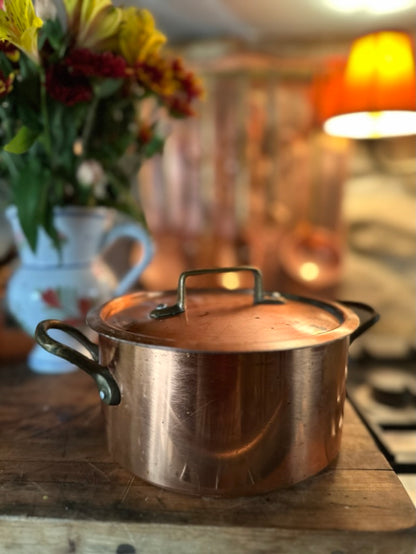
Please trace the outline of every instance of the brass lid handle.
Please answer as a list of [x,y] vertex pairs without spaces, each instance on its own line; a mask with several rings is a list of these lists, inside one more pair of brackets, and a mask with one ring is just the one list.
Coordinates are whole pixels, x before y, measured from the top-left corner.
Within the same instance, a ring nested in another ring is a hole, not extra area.
[[176,303],[170,306],[162,305],[158,306],[150,312],[150,317],[157,319],[175,316],[185,311],[185,282],[188,277],[201,275],[233,272],[248,271],[252,273],[254,277],[253,300],[253,304],[264,304],[268,303],[275,304],[282,304],[284,301],[279,293],[275,293],[269,294],[264,292],[263,288],[262,275],[260,270],[251,266],[238,266],[234,267],[229,267],[202,269],[198,269],[186,271],[181,274],[178,281],[177,294],[177,299]]

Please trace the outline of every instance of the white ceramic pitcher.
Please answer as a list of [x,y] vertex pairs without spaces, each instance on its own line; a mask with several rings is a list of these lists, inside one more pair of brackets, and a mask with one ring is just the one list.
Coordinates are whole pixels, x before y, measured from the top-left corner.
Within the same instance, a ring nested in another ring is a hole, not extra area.
[[[24,330],[32,336],[39,321],[47,318],[62,319],[85,331],[85,317],[90,308],[103,303],[112,297],[124,294],[137,283],[139,276],[152,259],[153,253],[153,244],[147,231],[139,224],[130,220],[116,223],[117,212],[103,207],[88,208],[75,206],[56,208],[54,212],[55,225],[61,240],[61,251],[57,250],[50,238],[43,229],[39,232],[36,251],[31,250],[20,227],[16,207],[12,206],[7,209],[6,214],[11,224],[20,259],[20,265],[13,274],[7,286],[6,299],[8,310]],[[142,255],[137,264],[130,268],[119,281],[114,272],[103,259],[102,255],[110,245],[122,237],[132,238],[140,244]],[[74,366],[49,354],[37,344],[29,354],[28,365],[33,371],[45,373],[58,373],[72,370]]]

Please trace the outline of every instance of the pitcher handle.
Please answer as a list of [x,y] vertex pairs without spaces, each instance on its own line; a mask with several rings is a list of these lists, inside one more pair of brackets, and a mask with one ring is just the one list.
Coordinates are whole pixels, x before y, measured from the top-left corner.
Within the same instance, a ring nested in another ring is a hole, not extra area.
[[150,236],[143,226],[135,222],[121,222],[112,227],[105,236],[102,246],[104,248],[121,238],[131,238],[140,244],[142,251],[140,260],[128,270],[126,274],[121,279],[114,292],[114,296],[121,296],[130,290],[134,285],[143,271],[151,261],[154,253],[154,246]]

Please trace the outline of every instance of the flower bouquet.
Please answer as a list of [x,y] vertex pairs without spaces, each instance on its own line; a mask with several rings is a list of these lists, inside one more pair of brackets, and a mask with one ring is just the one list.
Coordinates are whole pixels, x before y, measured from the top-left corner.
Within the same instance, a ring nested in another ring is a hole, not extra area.
[[116,7],[108,0],[63,0],[62,4],[54,3],[33,6],[31,0],[0,0],[0,145],[0,185],[8,193],[9,201],[16,206],[21,227],[30,247],[35,251],[39,229],[43,228],[58,248],[60,239],[53,222],[53,208],[64,206],[109,206],[140,220],[143,216],[133,194],[131,183],[144,160],[162,151],[165,138],[161,122],[167,117],[185,117],[193,114],[193,103],[201,94],[201,88],[193,73],[186,69],[181,59],[169,55],[164,51],[165,36],[156,28],[152,15],[146,10],[133,7]]

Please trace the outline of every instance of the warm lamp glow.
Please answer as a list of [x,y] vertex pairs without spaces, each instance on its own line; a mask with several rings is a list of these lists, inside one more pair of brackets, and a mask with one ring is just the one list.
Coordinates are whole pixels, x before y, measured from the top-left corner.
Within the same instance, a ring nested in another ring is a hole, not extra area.
[[365,12],[375,14],[382,14],[398,12],[413,7],[413,0],[326,0],[326,3],[332,8],[338,11],[349,13]]
[[381,112],[360,112],[335,116],[327,120],[324,125],[325,132],[331,135],[358,139],[373,138],[378,138],[416,134],[416,112],[404,111],[383,111]]
[[320,92],[327,97],[321,111],[325,118],[324,129],[328,134],[356,138],[379,138],[385,136],[416,134],[416,97],[414,53],[410,39],[406,34],[397,32],[380,32],[359,38],[353,43],[345,70],[333,76],[326,90]]

